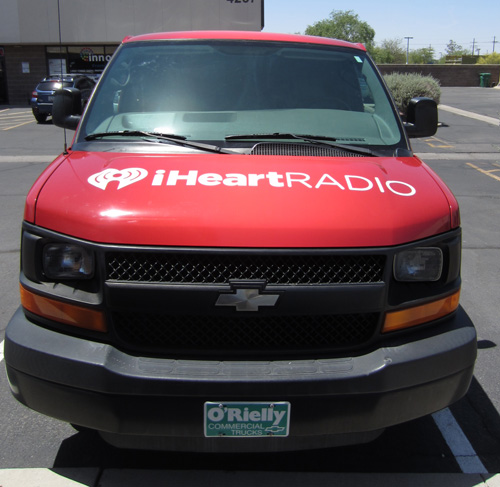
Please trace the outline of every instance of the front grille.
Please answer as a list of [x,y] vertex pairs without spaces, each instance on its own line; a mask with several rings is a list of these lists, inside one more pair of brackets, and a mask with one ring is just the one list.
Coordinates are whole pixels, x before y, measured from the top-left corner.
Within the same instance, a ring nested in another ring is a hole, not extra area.
[[262,255],[254,254],[214,254],[156,252],[107,252],[106,257],[106,275],[108,280],[131,282],[200,284],[225,284],[232,280],[264,280],[270,285],[360,284],[383,282],[385,255],[323,255],[271,254]]
[[305,354],[315,352],[338,350],[354,347],[366,343],[373,335],[377,327],[378,313],[325,316],[261,316],[253,317],[203,316],[174,316],[163,314],[124,312],[114,312],[113,317],[114,328],[125,348],[134,351],[168,354],[203,355],[222,357],[242,354],[255,356],[294,353]]
[[[375,334],[378,324],[379,313],[343,314],[341,309],[329,314],[310,314],[310,310],[304,309],[299,313],[284,310],[259,313],[237,313],[214,311],[199,316],[191,310],[179,307],[167,313],[164,307],[139,311],[115,309],[111,316],[114,330],[123,348],[132,352],[184,357],[237,357],[241,354],[247,357],[309,356],[346,350],[366,344]],[[106,277],[108,282],[149,283],[167,284],[162,291],[157,287],[156,292],[169,292],[168,284],[203,285],[226,285],[232,281],[265,281],[267,285],[291,286],[348,285],[383,283],[386,256],[379,254],[343,254],[322,252],[308,253],[297,251],[273,251],[266,253],[235,251],[187,251],[143,249],[130,251],[110,251],[106,253]],[[141,292],[139,284],[136,292]]]

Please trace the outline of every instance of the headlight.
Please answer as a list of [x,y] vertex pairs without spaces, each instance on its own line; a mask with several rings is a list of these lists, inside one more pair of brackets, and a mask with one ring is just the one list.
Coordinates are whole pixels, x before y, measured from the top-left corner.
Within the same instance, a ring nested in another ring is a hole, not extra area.
[[70,244],[47,244],[43,250],[43,270],[46,277],[50,279],[88,279],[92,277],[94,272],[94,260],[93,253],[81,246]]
[[443,255],[441,249],[437,248],[418,248],[401,252],[395,256],[394,265],[394,276],[397,281],[409,282],[436,281],[441,277],[443,262]]

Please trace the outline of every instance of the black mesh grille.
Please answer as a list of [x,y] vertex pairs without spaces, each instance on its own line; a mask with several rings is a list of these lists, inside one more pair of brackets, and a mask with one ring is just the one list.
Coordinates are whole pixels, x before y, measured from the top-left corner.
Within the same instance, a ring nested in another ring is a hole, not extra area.
[[373,336],[378,323],[378,314],[365,314],[326,316],[271,316],[261,317],[181,316],[127,312],[113,314],[114,328],[126,347],[135,350],[167,353],[216,354],[219,358],[221,353],[228,355],[243,353],[257,355],[272,353],[328,351],[357,346],[366,342]]
[[276,143],[259,143],[254,146],[252,150],[252,155],[270,155],[293,156],[335,157],[366,157],[366,155],[359,154],[344,150],[320,145],[304,144]]
[[382,282],[385,260],[384,255],[358,255],[354,256],[278,254],[274,255],[224,254],[198,254],[159,252],[109,252],[106,256],[107,279],[116,281],[209,284],[224,284],[232,280],[264,280],[269,284],[289,285],[330,284],[353,284]]

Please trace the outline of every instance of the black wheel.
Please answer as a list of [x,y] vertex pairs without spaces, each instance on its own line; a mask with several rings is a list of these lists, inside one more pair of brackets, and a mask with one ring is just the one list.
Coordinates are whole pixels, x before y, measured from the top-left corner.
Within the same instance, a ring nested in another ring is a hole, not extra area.
[[33,114],[38,123],[45,123],[47,119],[47,114],[41,114],[33,112]]

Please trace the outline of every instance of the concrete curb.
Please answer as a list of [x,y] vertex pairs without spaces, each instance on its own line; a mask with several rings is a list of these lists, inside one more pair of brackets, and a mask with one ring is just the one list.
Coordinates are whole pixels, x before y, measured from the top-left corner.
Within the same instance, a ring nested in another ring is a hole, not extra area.
[[440,153],[422,152],[420,151],[415,154],[421,159],[424,160],[443,160],[456,161],[471,160],[500,161],[500,152],[487,152],[483,153],[473,152],[451,153],[445,153],[447,152]]
[[386,487],[500,487],[500,474],[450,474],[446,473],[428,474],[403,474],[399,473],[385,474],[371,473],[361,474],[357,473],[299,472],[219,471],[187,471],[137,470],[107,469],[102,472],[97,468],[75,469],[8,469],[0,471],[0,487],[130,487],[135,486],[162,487],[166,486],[185,487],[216,486],[221,487],[252,487],[256,486],[263,487]]
[[0,158],[0,163],[27,163],[31,164],[48,163],[52,162],[58,155],[32,155],[34,156],[1,155]]

